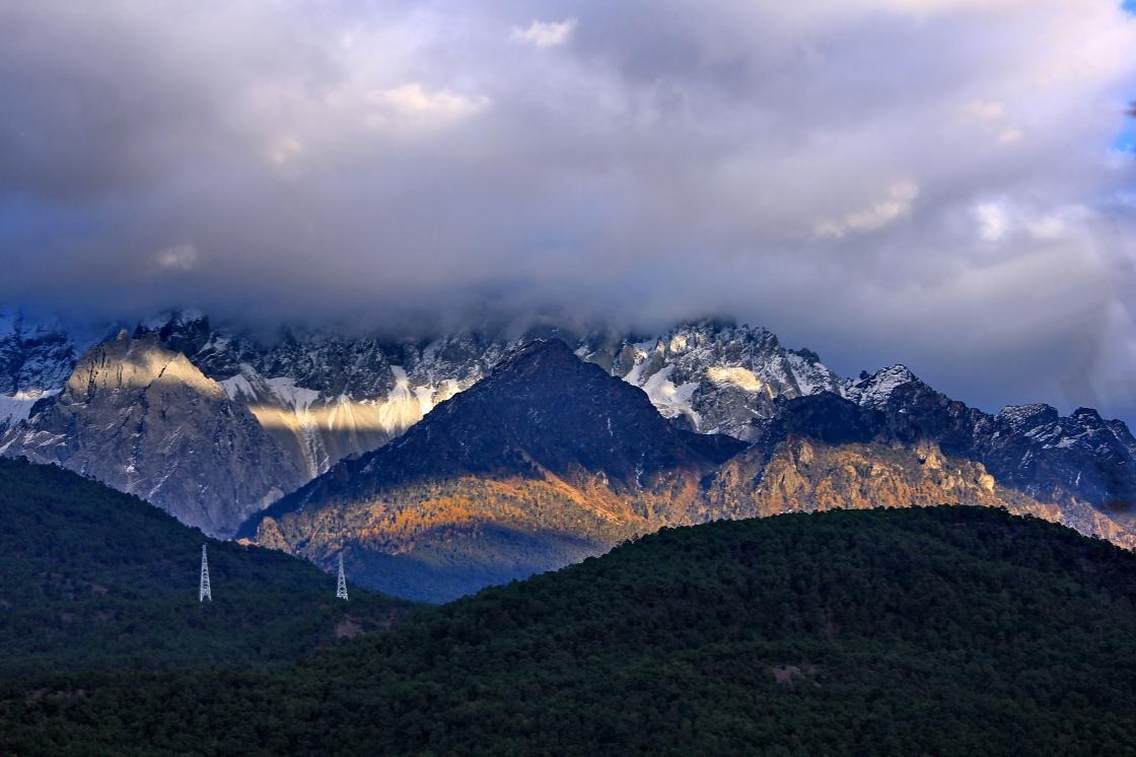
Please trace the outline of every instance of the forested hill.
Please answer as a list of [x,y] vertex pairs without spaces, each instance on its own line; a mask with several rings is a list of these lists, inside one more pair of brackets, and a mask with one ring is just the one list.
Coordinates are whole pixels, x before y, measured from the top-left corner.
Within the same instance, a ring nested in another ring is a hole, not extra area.
[[[409,603],[355,590],[349,602],[335,601],[335,579],[305,561],[268,550],[209,539],[143,501],[54,466],[35,465],[22,460],[0,459],[0,666],[0,675],[111,667],[151,668],[231,662],[252,663],[294,658],[338,637],[387,626]],[[203,606],[197,602],[201,544],[208,543],[214,601]]]
[[988,509],[932,508],[802,514],[666,530],[573,567],[500,588],[416,616],[393,630],[331,649],[294,668],[255,672],[68,679],[37,695],[9,687],[0,700],[0,752],[106,751],[130,755],[185,751],[370,754],[949,754],[1130,753],[1136,749],[1136,664],[1131,649],[1136,632],[1136,556],[1061,527]]

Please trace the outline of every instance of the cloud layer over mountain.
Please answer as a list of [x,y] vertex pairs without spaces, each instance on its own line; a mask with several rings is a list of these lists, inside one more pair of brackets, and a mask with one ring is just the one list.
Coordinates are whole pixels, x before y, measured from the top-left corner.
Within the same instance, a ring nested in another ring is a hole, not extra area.
[[744,0],[596,2],[168,3],[14,1],[0,7],[0,262],[0,298],[116,315],[183,302],[239,317],[414,318],[430,312],[452,322],[476,313],[570,312],[644,325],[711,312],[762,323],[846,372],[902,359],[943,390],[981,405],[1038,399],[1135,418],[1136,189],[1125,109],[1136,93],[1136,20],[1117,3],[1058,0]]

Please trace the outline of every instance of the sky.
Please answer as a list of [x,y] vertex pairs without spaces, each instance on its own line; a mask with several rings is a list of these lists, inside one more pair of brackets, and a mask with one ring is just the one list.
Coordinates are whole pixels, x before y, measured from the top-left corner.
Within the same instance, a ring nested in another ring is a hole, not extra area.
[[0,11],[0,300],[104,318],[187,304],[237,321],[325,320],[412,331],[543,314],[645,329],[709,314],[767,326],[791,346],[808,346],[844,375],[900,361],[953,397],[991,410],[1010,402],[1047,401],[1066,411],[1083,404],[1136,421],[1136,120],[1126,114],[1136,95],[1136,13],[1132,1],[1058,0],[622,0],[618,2],[288,2],[6,0]]

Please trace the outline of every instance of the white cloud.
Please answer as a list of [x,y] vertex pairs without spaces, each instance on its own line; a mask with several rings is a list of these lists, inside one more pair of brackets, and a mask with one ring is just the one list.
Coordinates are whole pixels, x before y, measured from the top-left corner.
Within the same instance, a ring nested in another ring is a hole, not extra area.
[[1028,5],[1033,0],[867,0],[867,5],[874,5],[885,9],[917,13],[921,14],[963,11],[979,11],[991,13],[996,13]]
[[[560,6],[535,0],[500,3],[340,3],[317,13],[294,4],[101,2],[98,25],[75,4],[9,0],[0,15],[22,31],[16,44],[0,45],[0,268],[0,299],[39,294],[71,305],[79,298],[165,307],[171,300],[308,314],[407,307],[451,314],[493,290],[538,307],[560,299],[578,312],[619,310],[629,320],[727,311],[783,331],[785,339],[815,348],[841,369],[921,356],[930,378],[951,368],[959,332],[984,372],[942,386],[961,395],[996,384],[1014,399],[1033,392],[1045,366],[1077,364],[1069,346],[1093,341],[1092,313],[1111,297],[1136,302],[1132,257],[1132,154],[1111,150],[1136,84],[1136,20],[1122,13],[1119,0],[801,0],[794,2],[640,0]],[[896,326],[919,310],[927,291],[939,292],[935,340]],[[1005,274],[991,287],[990,269],[1028,260],[1032,278]],[[1025,323],[1014,339],[988,339],[984,324]],[[128,276],[195,269],[147,288]],[[171,236],[193,240],[206,254],[163,251]],[[91,260],[114,274],[92,283]],[[88,98],[89,92],[132,93],[130,98]],[[46,270],[26,250],[59,262]],[[1077,318],[1057,319],[1074,300]]]
[[577,20],[572,18],[557,22],[548,22],[535,20],[526,28],[515,26],[511,29],[510,38],[515,42],[528,44],[541,48],[560,46],[568,42],[577,24]]
[[195,268],[199,257],[197,248],[192,243],[183,243],[159,250],[155,257],[155,261],[161,269],[177,271],[189,271]]
[[1003,239],[1009,230],[1010,224],[1006,207],[1004,203],[993,201],[980,203],[974,206],[973,213],[976,223],[979,238],[987,242],[997,242]]
[[984,121],[999,121],[1005,118],[1006,114],[1006,109],[1004,103],[996,101],[974,100],[964,105],[964,113],[977,120]]
[[815,227],[815,233],[819,236],[840,239],[854,232],[865,232],[878,230],[890,224],[909,213],[913,203],[919,194],[919,186],[910,180],[891,184],[885,197],[864,208],[846,214],[840,218],[821,221]]
[[1021,128],[1011,127],[1003,130],[998,134],[998,141],[1003,144],[1010,144],[1018,142],[1022,140],[1024,136],[1024,132]]
[[303,150],[303,146],[296,137],[289,135],[284,135],[272,140],[269,145],[267,151],[267,158],[273,165],[282,166],[290,162],[301,154]]
[[999,144],[1007,145],[1021,141],[1026,136],[1022,128],[1010,123],[1006,105],[1002,102],[978,99],[968,102],[963,108],[963,113],[970,120],[976,123]]
[[971,210],[978,238],[984,242],[995,244],[1019,237],[1037,242],[1052,241],[1068,237],[1081,229],[1095,217],[1094,213],[1084,205],[1072,204],[1045,209],[1041,209],[1006,198],[1000,198],[976,203]]
[[378,106],[378,111],[371,114],[371,125],[382,125],[392,116],[400,118],[441,124],[448,123],[474,115],[486,109],[491,102],[488,97],[466,95],[443,89],[431,91],[418,82],[411,82],[391,89],[375,90],[368,94],[367,99],[372,105]]

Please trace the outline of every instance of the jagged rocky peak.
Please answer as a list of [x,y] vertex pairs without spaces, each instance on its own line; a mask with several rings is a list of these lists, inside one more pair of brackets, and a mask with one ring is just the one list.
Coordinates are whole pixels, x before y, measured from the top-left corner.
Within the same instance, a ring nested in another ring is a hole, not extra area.
[[1040,426],[1057,422],[1059,418],[1059,412],[1054,407],[1041,403],[1005,406],[995,417],[995,422],[1016,433],[1026,433]]
[[879,370],[872,374],[862,373],[859,379],[849,385],[845,391],[846,396],[861,405],[877,408],[881,408],[889,403],[898,388],[910,385],[924,386],[918,377],[904,364],[896,364]]
[[641,391],[595,365],[584,362],[562,341],[548,338],[509,348],[485,379],[442,404],[395,441],[356,459],[346,460],[249,521],[239,532],[266,544],[316,558],[346,543],[373,584],[398,591],[397,574],[413,564],[416,571],[453,572],[436,578],[462,587],[448,597],[494,582],[561,566],[605,550],[611,543],[669,523],[689,523],[697,520],[699,483],[740,446],[715,448],[714,439],[681,430],[661,417]]
[[0,308],[0,430],[26,419],[36,403],[61,391],[80,355],[90,346],[106,336],[106,330],[98,325],[81,325],[67,324],[57,317],[32,314],[21,308]]
[[194,309],[174,309],[140,321],[135,327],[134,336],[155,335],[169,348],[187,355],[193,355],[200,351],[213,335],[209,319],[204,312]]
[[146,334],[157,334],[164,339],[176,335],[186,335],[197,332],[209,331],[209,318],[205,312],[195,308],[172,308],[139,320],[135,325],[133,330],[134,336],[140,336]]
[[53,463],[92,476],[116,488],[143,497],[187,523],[215,535],[228,535],[246,517],[306,480],[244,406],[230,400],[221,386],[205,375],[182,354],[165,348],[156,333],[144,333],[136,339],[123,329],[114,339],[94,346],[79,361],[60,395],[37,405],[34,413],[0,437],[0,454],[23,455],[36,462]]
[[43,394],[59,389],[66,380],[78,356],[85,347],[98,339],[89,329],[77,330],[71,329],[56,317],[34,317],[18,308],[0,309],[0,394],[35,393]]
[[[471,331],[440,335],[430,339],[392,339],[351,329],[282,327],[272,336],[215,324],[199,310],[182,309],[164,312],[130,326],[133,336],[154,336],[169,350],[183,354],[208,377],[222,384],[234,401],[244,403],[314,476],[342,457],[371,449],[398,435],[438,404],[482,379],[508,350],[541,334],[566,339],[578,356],[643,389],[663,415],[694,431],[727,433],[744,440],[755,436],[755,424],[772,413],[771,400],[824,390],[839,391],[842,381],[809,352],[785,350],[769,330],[718,320],[694,321],[649,338],[623,335],[610,329],[579,337],[571,330],[548,325],[516,337]],[[78,357],[72,353],[55,362],[57,377],[49,391],[59,391]],[[24,417],[32,402],[26,402],[19,416]],[[10,394],[3,402],[17,403]]]
[[[441,406],[423,423],[391,446],[399,450],[399,469],[420,465],[413,460],[434,457],[461,470],[491,470],[497,466],[509,467],[518,453],[559,475],[570,475],[576,467],[604,473],[610,485],[637,486],[637,477],[688,456],[692,460],[702,455],[688,447],[684,434],[662,419],[641,392],[609,376],[597,366],[582,362],[562,340],[544,338],[508,350],[486,379]],[[386,460],[381,450],[375,460]],[[390,468],[389,459],[381,466]]]
[[[224,386],[232,399],[244,403],[290,454],[298,457],[313,477],[341,458],[373,449],[402,433],[437,405],[485,377],[509,350],[534,338],[538,332],[532,330],[515,339],[470,330],[419,341],[394,341],[366,335],[343,336],[328,330],[283,329],[277,339],[262,341],[210,326],[205,317],[174,313],[152,321],[143,328],[158,334],[169,347],[185,352],[193,363]],[[771,399],[841,388],[841,379],[823,366],[812,352],[785,350],[768,330],[724,321],[698,321],[678,326],[650,340],[601,331],[580,338],[561,328],[545,327],[539,333],[569,340],[577,355],[644,390],[658,411],[689,430],[726,433],[742,439],[754,438],[758,422],[771,414]]]
[[1038,403],[1004,407],[994,418],[995,432],[1008,430],[1048,447],[1072,448],[1076,446],[1082,446],[1089,450],[1102,451],[1105,447],[1113,445],[1129,448],[1132,444],[1133,437],[1126,424],[1119,420],[1104,420],[1096,409],[1080,407],[1066,417],[1060,416],[1057,410],[1049,405]]
[[613,345],[576,351],[581,357],[609,368],[610,372],[643,389],[662,414],[687,428],[704,433],[724,433],[742,439],[754,439],[762,421],[772,415],[774,398],[791,398],[823,391],[841,392],[844,381],[822,364],[813,352],[786,350],[774,334],[763,328],[719,320],[701,320],[680,325],[659,336],[647,338],[627,337]]
[[92,400],[98,392],[129,390],[159,386],[181,386],[205,396],[219,399],[225,396],[223,389],[194,366],[184,354],[167,349],[155,334],[146,334],[134,339],[123,329],[113,340],[96,345],[80,359],[65,386],[61,401],[74,402]]

